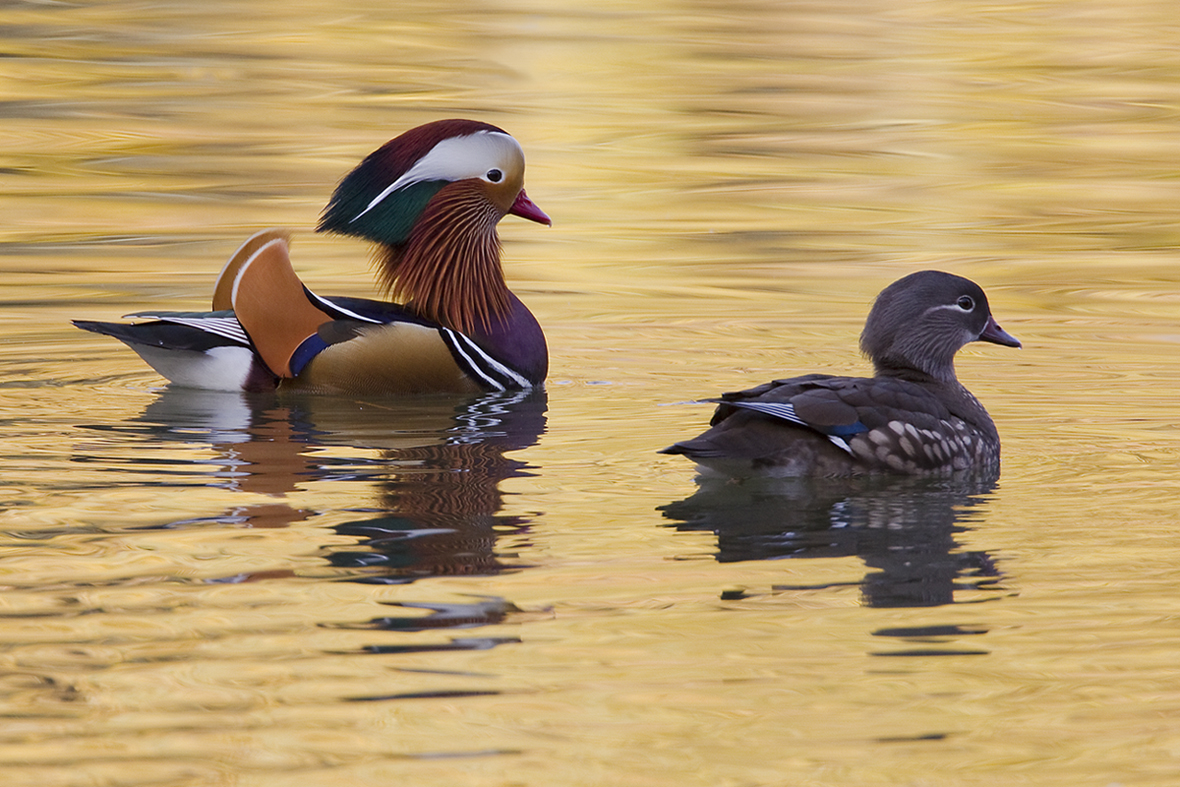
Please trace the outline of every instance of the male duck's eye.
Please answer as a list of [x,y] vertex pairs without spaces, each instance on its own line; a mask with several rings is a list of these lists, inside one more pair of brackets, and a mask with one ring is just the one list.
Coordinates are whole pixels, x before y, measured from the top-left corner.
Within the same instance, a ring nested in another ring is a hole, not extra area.
[[959,308],[965,311],[970,311],[974,309],[975,305],[974,300],[969,296],[964,295],[959,298],[956,303]]
[[503,173],[498,169],[491,169],[486,174],[486,179],[493,183],[499,183],[503,178]]

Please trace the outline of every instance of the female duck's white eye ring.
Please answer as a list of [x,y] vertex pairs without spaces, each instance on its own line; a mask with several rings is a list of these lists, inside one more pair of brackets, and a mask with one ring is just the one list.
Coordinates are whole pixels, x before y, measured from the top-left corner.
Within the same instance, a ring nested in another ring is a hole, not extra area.
[[956,305],[964,311],[972,311],[975,307],[975,302],[970,296],[964,295],[957,300]]

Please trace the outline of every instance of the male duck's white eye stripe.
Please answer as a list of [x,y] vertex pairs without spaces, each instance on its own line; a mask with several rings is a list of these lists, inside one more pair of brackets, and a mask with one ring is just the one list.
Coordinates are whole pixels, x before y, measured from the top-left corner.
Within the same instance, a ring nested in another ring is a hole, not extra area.
[[351,219],[350,223],[362,217],[394,192],[419,182],[438,180],[453,181],[481,177],[492,167],[507,168],[513,159],[523,162],[523,151],[516,139],[505,133],[484,130],[468,135],[443,139],[399,178],[374,198],[361,212]]

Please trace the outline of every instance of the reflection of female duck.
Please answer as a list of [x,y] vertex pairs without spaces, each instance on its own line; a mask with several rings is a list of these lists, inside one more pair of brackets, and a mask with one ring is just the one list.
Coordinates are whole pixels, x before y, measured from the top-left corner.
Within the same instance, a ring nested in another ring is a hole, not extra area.
[[247,240],[225,267],[215,287],[212,313],[136,313],[144,322],[131,325],[76,320],[78,327],[121,339],[176,385],[213,390],[270,390],[279,385],[326,392],[402,393],[447,391],[461,393],[528,388],[545,380],[548,362],[544,336],[535,318],[504,283],[496,225],[508,213],[548,225],[551,220],[524,194],[524,155],[518,142],[497,127],[465,119],[433,122],[407,132],[371,154],[340,183],[320,223],[321,230],[364,238],[378,243],[381,279],[403,303],[389,303],[353,298],[321,298],[305,288],[290,265],[287,233],[270,229]]
[[987,503],[987,494],[995,485],[995,471],[976,474],[964,473],[948,478],[904,477],[880,475],[851,478],[759,478],[737,483],[706,478],[693,496],[661,507],[664,515],[683,531],[713,531],[717,537],[716,559],[721,563],[755,560],[857,557],[878,573],[868,574],[860,584],[865,602],[872,606],[927,606],[952,603],[955,590],[973,586],[981,588],[995,582],[998,573],[988,553],[961,550],[954,537],[972,516],[971,508]]
[[954,356],[963,345],[978,340],[1019,348],[1020,342],[1000,328],[991,315],[985,293],[967,278],[928,270],[902,278],[880,293],[866,322],[860,345],[875,365],[875,378],[854,378],[815,374],[768,383],[752,389],[723,395],[707,432],[664,449],[663,453],[686,455],[707,470],[724,475],[841,476],[876,472],[927,475],[999,466],[1000,442],[995,426],[982,405],[955,377]]

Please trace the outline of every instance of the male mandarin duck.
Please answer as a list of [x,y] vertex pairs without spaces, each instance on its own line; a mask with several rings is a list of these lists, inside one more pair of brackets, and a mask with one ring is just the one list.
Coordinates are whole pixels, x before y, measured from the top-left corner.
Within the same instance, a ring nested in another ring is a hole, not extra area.
[[509,213],[550,226],[550,218],[529,199],[523,188],[525,163],[521,145],[503,130],[486,123],[457,119],[432,122],[405,132],[366,157],[337,187],[319,222],[318,230],[364,238],[377,243],[379,278],[399,303],[315,295],[298,280],[289,258],[289,234],[271,229],[249,238],[227,263],[216,282],[211,312],[156,312],[127,315],[145,321],[133,324],[75,321],[77,327],[119,338],[175,385],[207,389],[261,391],[279,387],[330,393],[474,392],[534,387],[544,382],[549,364],[545,339],[537,320],[504,283],[496,224]]
[[813,374],[770,382],[752,389],[721,395],[709,429],[694,439],[679,442],[659,452],[686,455],[709,473],[731,476],[841,476],[882,473],[935,476],[959,471],[999,472],[1000,442],[996,427],[981,403],[957,380],[953,356],[966,344],[978,340],[1019,348],[1022,344],[996,324],[982,288],[965,278],[937,271],[921,271],[899,279],[879,294],[867,319],[859,344],[874,365],[876,377],[862,378]]

